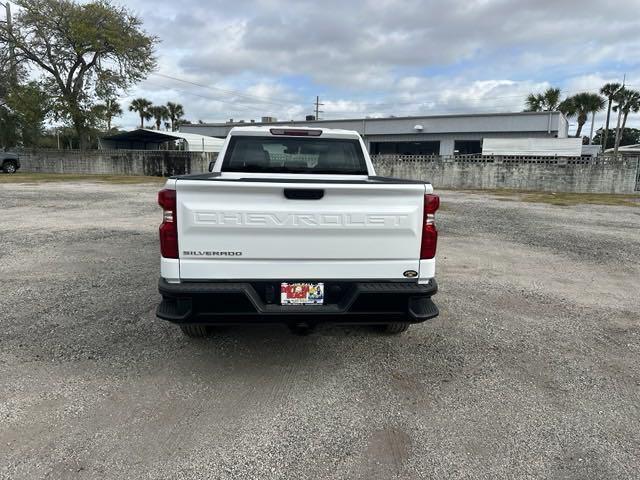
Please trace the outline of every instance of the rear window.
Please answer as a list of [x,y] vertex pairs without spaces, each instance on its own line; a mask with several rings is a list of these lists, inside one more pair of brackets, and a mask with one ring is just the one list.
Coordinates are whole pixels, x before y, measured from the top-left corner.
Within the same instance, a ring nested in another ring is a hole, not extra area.
[[223,161],[222,170],[228,172],[269,173],[347,174],[366,175],[367,171],[365,160],[359,141],[355,139],[324,139],[316,137],[309,138],[238,136],[232,136]]

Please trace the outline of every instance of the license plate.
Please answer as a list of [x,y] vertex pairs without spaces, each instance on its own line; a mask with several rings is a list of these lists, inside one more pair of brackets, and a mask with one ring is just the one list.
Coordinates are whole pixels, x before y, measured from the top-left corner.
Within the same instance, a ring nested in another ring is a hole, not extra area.
[[281,283],[281,305],[322,305],[324,302],[324,283]]

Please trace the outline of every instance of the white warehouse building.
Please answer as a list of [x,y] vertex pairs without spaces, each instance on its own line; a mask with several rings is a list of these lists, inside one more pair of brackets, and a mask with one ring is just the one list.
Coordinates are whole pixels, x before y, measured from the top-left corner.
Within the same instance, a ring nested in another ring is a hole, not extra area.
[[[345,129],[358,131],[363,137],[371,154],[432,155],[453,155],[482,154],[483,138],[568,138],[568,121],[561,112],[518,112],[516,113],[501,113],[421,116],[327,120],[251,122],[250,125],[301,126]],[[221,123],[187,124],[180,127],[180,132],[200,134],[213,137],[224,138],[233,126],[246,126],[248,122],[227,122]]]

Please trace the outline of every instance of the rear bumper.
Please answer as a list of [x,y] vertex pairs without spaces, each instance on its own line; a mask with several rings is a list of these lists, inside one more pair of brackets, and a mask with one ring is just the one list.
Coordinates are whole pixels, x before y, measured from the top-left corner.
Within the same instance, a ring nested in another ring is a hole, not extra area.
[[279,281],[223,282],[194,282],[174,284],[159,278],[159,291],[163,299],[155,312],[159,318],[176,323],[227,324],[275,322],[273,323],[320,323],[324,322],[376,324],[403,321],[418,323],[436,317],[439,312],[431,297],[437,293],[437,284],[434,278],[427,284],[412,282],[324,281],[326,305],[292,306],[279,305]]

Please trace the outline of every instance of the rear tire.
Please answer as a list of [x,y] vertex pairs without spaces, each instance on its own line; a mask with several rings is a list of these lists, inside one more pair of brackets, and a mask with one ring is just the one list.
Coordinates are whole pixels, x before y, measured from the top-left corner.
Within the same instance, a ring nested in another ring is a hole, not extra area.
[[208,333],[208,329],[205,325],[190,324],[186,325],[180,325],[180,329],[185,336],[192,338],[202,338],[206,337]]
[[11,174],[16,172],[17,170],[17,166],[15,162],[11,161],[5,161],[2,166],[3,171],[6,173]]
[[396,335],[405,332],[409,328],[410,324],[409,322],[393,322],[383,326],[383,332],[390,335]]

